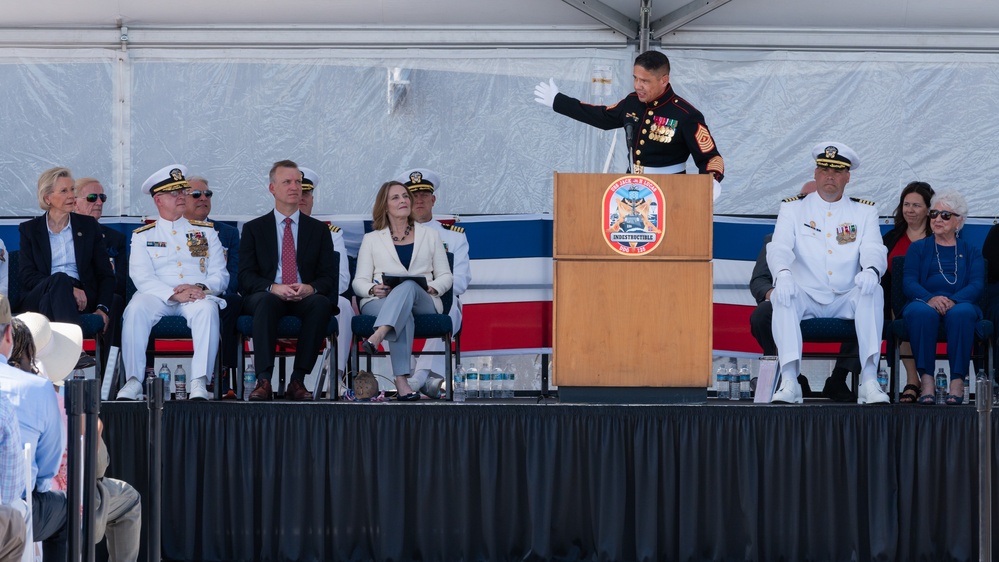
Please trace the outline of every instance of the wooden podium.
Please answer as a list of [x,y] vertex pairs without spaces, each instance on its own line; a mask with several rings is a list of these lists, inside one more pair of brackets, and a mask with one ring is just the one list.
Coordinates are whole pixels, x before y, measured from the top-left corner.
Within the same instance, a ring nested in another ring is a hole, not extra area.
[[[554,213],[553,380],[559,387],[560,400],[569,402],[623,403],[705,402],[712,366],[712,181],[709,175],[674,175],[622,176],[607,174],[554,174]],[[659,188],[661,195],[642,183],[650,181]]]

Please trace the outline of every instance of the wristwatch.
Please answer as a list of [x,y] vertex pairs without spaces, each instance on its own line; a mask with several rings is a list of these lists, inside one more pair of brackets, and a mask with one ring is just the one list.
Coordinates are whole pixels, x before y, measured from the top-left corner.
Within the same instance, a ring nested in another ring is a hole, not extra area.
[[203,291],[208,291],[208,287],[205,285],[201,283],[196,283],[195,285]]

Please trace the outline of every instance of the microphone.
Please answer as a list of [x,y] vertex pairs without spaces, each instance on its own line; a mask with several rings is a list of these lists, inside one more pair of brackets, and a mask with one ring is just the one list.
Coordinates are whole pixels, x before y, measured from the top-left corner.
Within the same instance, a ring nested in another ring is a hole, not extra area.
[[630,116],[630,119],[626,119],[623,126],[626,138],[628,154],[629,172],[631,172],[633,165],[634,130],[634,129],[638,119],[637,116]]

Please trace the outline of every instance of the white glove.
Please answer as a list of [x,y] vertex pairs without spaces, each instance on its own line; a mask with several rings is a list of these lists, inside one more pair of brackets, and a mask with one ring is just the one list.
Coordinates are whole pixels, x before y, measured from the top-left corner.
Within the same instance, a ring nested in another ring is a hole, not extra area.
[[796,285],[789,270],[779,272],[774,282],[774,290],[771,296],[773,301],[782,306],[790,306],[791,300],[796,295]]
[[863,270],[856,275],[854,280],[856,285],[860,290],[862,295],[870,295],[874,293],[875,289],[879,287],[879,277],[872,269],[868,268]]
[[717,200],[720,196],[722,192],[721,184],[716,179],[712,179],[713,183],[713,202]]
[[551,77],[548,83],[542,82],[537,85],[534,90],[535,100],[538,103],[553,108],[555,98],[559,91],[552,78]]

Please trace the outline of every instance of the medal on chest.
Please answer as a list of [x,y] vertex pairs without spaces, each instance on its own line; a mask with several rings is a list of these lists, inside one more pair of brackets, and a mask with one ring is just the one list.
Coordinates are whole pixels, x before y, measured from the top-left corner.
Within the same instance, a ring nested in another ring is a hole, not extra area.
[[855,224],[843,223],[837,226],[837,234],[836,239],[838,243],[842,245],[854,242],[856,240],[857,232],[857,228]]
[[186,234],[187,238],[187,243],[191,256],[203,258],[208,256],[208,243],[207,239],[202,231],[191,231]]
[[661,116],[653,116],[653,122],[650,126],[650,130],[649,139],[658,142],[667,143],[671,142],[675,134],[677,123],[676,119],[671,119]]

